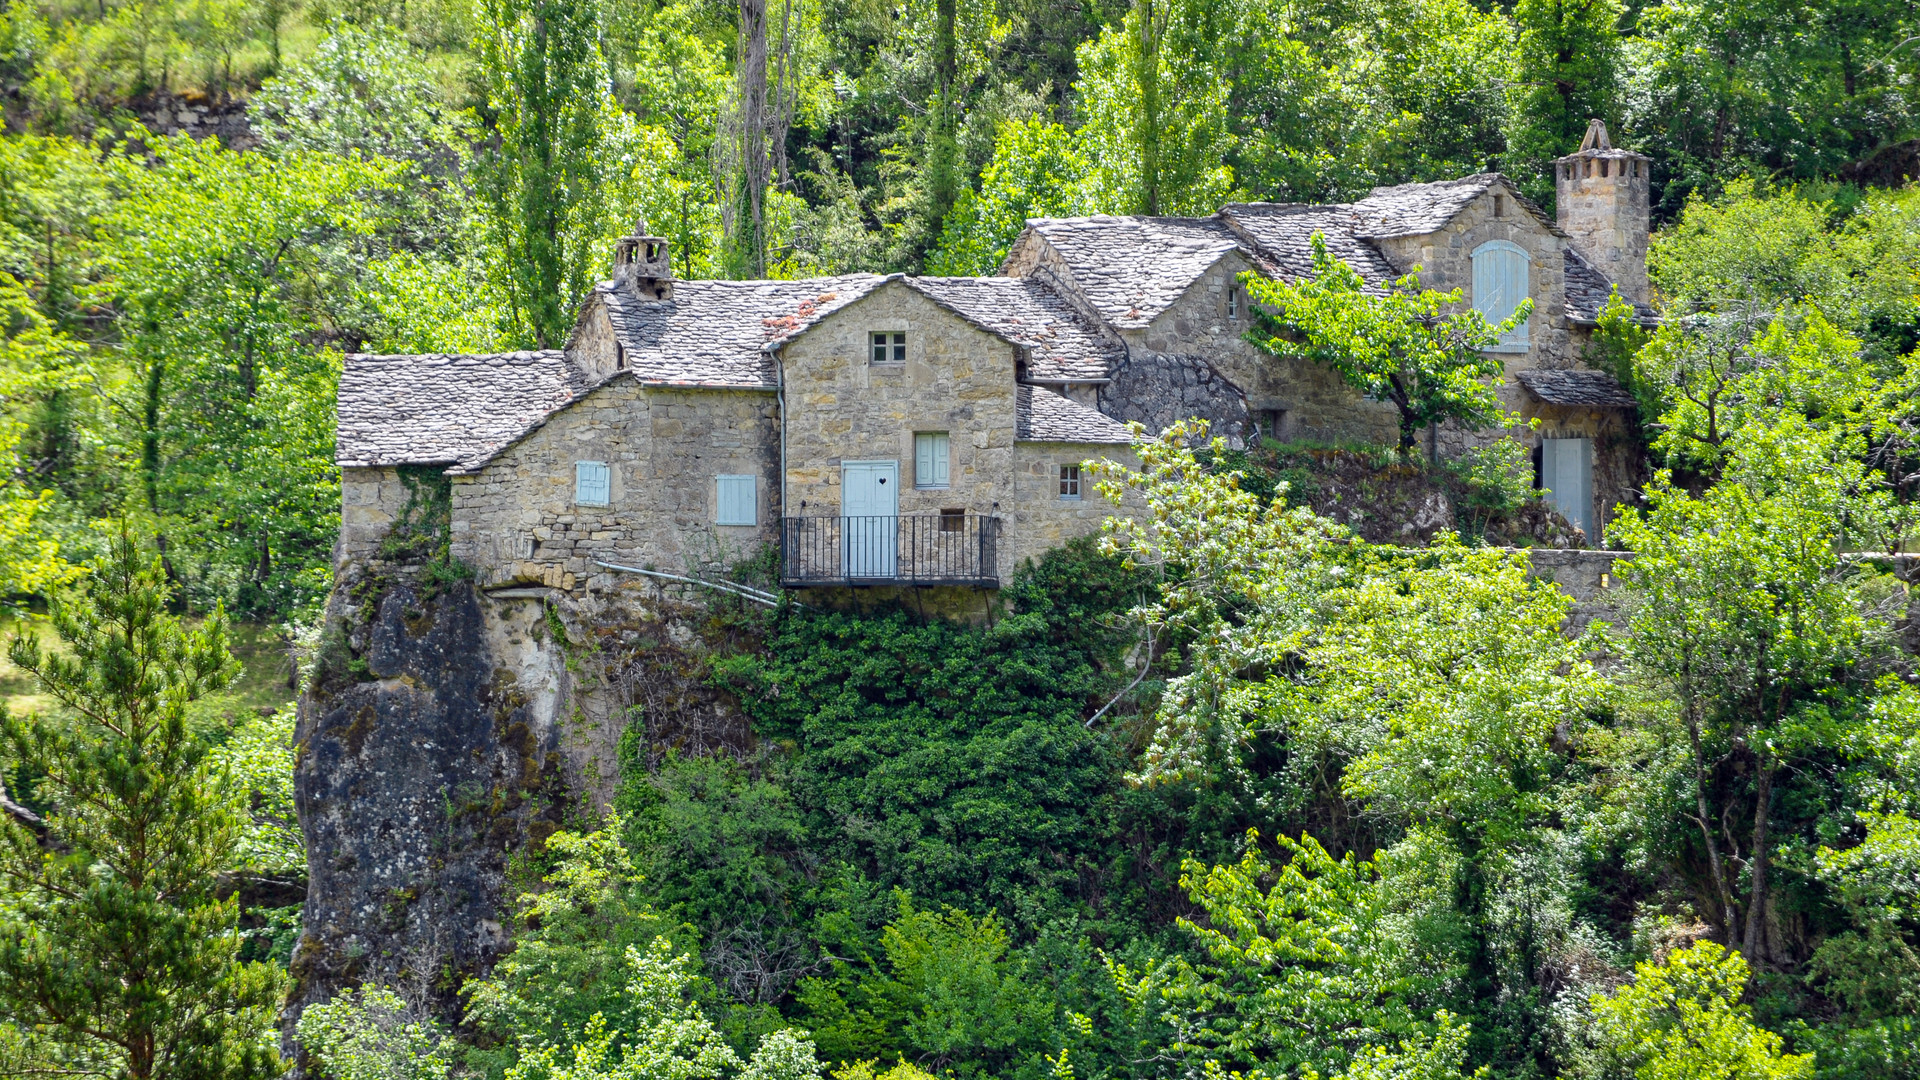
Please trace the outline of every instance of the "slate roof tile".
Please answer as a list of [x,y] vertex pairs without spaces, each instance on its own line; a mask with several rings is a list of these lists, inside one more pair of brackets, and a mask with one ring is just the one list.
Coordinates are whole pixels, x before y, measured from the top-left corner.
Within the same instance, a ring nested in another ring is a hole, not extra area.
[[1123,352],[1120,343],[1089,324],[1053,288],[1034,278],[923,277],[906,279],[912,287],[976,325],[1027,350],[1026,379],[1041,382],[1085,382],[1105,380]]
[[482,459],[573,398],[584,386],[560,350],[482,355],[444,354],[414,355],[353,354],[346,358],[339,386],[336,461],[340,466],[387,466],[403,464],[458,464]]
[[1047,388],[1021,384],[1016,389],[1016,441],[1112,444],[1130,444],[1133,436],[1125,425],[1099,412],[1071,400]]
[[1051,244],[1073,269],[1073,279],[1102,318],[1117,328],[1145,328],[1223,255],[1241,246],[1233,232],[1217,219],[1097,215],[1093,217],[1030,219],[1027,224]]
[[1330,253],[1351,265],[1369,285],[1383,289],[1399,276],[1379,249],[1356,235],[1363,219],[1350,206],[1258,203],[1229,205],[1221,210],[1221,217],[1256,246],[1262,262],[1282,276],[1294,278],[1311,274],[1312,236],[1317,232],[1324,236]]
[[[1569,318],[1577,323],[1592,325],[1596,323],[1611,294],[1612,282],[1598,269],[1593,266],[1570,244],[1566,249],[1564,283],[1566,298],[1566,311]],[[1635,302],[1636,311],[1643,322],[1657,321],[1657,314],[1651,306],[1643,302]]]
[[604,300],[617,337],[625,350],[628,371],[646,383],[710,388],[761,388],[775,385],[778,374],[768,348],[793,337],[827,315],[867,295],[888,279],[880,275],[861,274],[789,281],[675,281],[671,300],[647,300],[607,282],[595,289]]
[[1517,378],[1523,386],[1542,400],[1553,405],[1600,407],[1634,407],[1638,402],[1612,376],[1602,372],[1582,369],[1534,370],[1518,372]]

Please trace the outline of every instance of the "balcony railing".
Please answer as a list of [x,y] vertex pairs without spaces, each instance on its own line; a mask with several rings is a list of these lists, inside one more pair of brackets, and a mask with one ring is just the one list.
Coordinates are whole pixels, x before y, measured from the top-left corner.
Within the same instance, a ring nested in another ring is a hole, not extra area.
[[961,512],[902,516],[814,516],[783,519],[782,584],[789,586],[873,585],[959,585],[992,587],[998,585],[997,554],[1000,519]]

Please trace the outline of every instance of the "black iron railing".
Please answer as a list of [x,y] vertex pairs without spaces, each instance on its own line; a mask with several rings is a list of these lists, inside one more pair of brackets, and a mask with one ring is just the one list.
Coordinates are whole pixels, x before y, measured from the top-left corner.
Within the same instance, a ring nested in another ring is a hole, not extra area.
[[826,516],[787,518],[783,520],[782,583],[789,586],[899,584],[997,586],[997,553],[1000,519],[988,516],[946,512],[904,516]]

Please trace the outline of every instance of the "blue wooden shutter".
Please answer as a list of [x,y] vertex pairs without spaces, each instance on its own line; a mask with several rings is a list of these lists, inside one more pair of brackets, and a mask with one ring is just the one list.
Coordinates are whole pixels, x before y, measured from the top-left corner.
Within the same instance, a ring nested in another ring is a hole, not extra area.
[[594,461],[577,461],[575,503],[587,505],[608,505],[610,501],[610,469],[605,463]]
[[738,525],[751,526],[758,525],[756,477],[749,475],[721,475],[716,478],[716,523],[722,525]]
[[[1506,241],[1491,241],[1475,249],[1472,255],[1473,305],[1491,325],[1508,319],[1529,294],[1530,258],[1519,246]],[[1497,348],[1502,350],[1525,351],[1529,341],[1528,325],[1524,322],[1502,338]]]
[[915,434],[915,486],[923,488],[945,487],[950,485],[950,440],[947,432],[923,432]]

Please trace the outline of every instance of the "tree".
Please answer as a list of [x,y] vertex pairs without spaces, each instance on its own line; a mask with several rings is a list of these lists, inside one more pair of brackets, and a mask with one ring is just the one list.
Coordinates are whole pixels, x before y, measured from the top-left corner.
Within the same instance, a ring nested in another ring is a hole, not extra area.
[[996,271],[1030,217],[1077,216],[1111,209],[1094,201],[1089,183],[1092,167],[1081,138],[1059,125],[1030,118],[1003,123],[997,133],[992,157],[981,174],[978,189],[963,189],[946,218],[938,249],[928,257],[928,273],[944,275],[992,274]]
[[8,820],[0,837],[0,878],[8,883],[0,905],[0,1012],[25,1035],[29,1074],[93,1070],[134,1080],[272,1077],[281,1067],[266,1034],[285,976],[271,964],[238,962],[237,896],[221,897],[221,883],[239,855],[240,811],[229,783],[185,724],[188,704],[229,684],[239,669],[225,645],[225,619],[217,613],[191,633],[165,611],[169,598],[161,570],[122,531],[79,596],[56,604],[52,623],[66,650],[49,652],[33,637],[17,638],[8,653],[63,709],[63,717],[0,718],[9,763],[39,777],[31,799],[51,808],[39,823]]
[[1508,140],[1512,159],[1531,173],[1522,180],[1528,193],[1550,204],[1555,193],[1550,162],[1577,149],[1592,117],[1617,122],[1618,65],[1620,57],[1619,24],[1625,13],[1618,0],[1521,0],[1512,8],[1519,39],[1512,128]]
[[626,216],[634,210],[631,169],[622,170],[634,126],[611,95],[609,69],[598,42],[598,8],[587,0],[487,0],[475,46],[486,81],[488,127],[497,140],[484,144],[475,166],[492,233],[489,240],[500,260],[496,267],[520,334],[540,348],[560,348],[568,339],[579,303],[610,268],[612,240],[632,224]]
[[247,614],[285,613],[318,602],[325,592],[338,510],[337,474],[330,464],[337,356],[318,346],[346,319],[340,303],[372,225],[365,198],[391,185],[398,166],[343,154],[303,152],[274,157],[232,151],[182,135],[154,141],[155,157],[111,159],[115,200],[102,226],[105,274],[91,295],[114,311],[122,360],[107,388],[117,447],[128,470],[127,508],[152,524],[167,571],[196,607],[230,594]]
[[1669,954],[1663,963],[1645,962],[1636,965],[1634,982],[1610,996],[1596,995],[1591,1001],[1601,1042],[1612,1063],[1630,1070],[1635,1080],[1791,1080],[1813,1074],[1813,1055],[1784,1054],[1780,1037],[1753,1024],[1750,1008],[1740,1003],[1749,969],[1742,957],[1711,942],[1699,942]]
[[[1640,675],[1669,696],[1686,755],[1691,806],[1685,813],[1698,833],[1706,863],[1707,919],[1754,962],[1767,962],[1776,776],[1793,761],[1851,743],[1847,699],[1873,683],[1878,630],[1850,565],[1838,556],[1851,536],[1873,541],[1893,523],[1884,484],[1848,450],[1856,435],[1847,428],[1820,430],[1790,408],[1738,430],[1728,444],[1725,470],[1718,482],[1697,497],[1676,486],[1664,472],[1647,488],[1650,509],[1624,508],[1613,532],[1636,556],[1618,571],[1633,600],[1625,655]],[[1731,864],[1740,843],[1732,819],[1740,806],[1748,816],[1742,868]],[[1734,764],[1748,775],[1745,784],[1724,773]]]
[[1399,412],[1399,450],[1403,457],[1412,456],[1419,428],[1449,420],[1480,428],[1498,420],[1500,406],[1492,383],[1504,370],[1500,359],[1483,351],[1531,316],[1531,301],[1524,301],[1505,322],[1490,326],[1479,312],[1471,309],[1443,315],[1441,308],[1461,302],[1461,290],[1444,293],[1420,288],[1419,268],[1392,283],[1384,294],[1369,286],[1354,268],[1328,252],[1323,234],[1314,233],[1312,275],[1297,282],[1270,279],[1252,272],[1241,275],[1255,314],[1246,340],[1270,355],[1310,361],[1331,369],[1367,398],[1393,404]]

